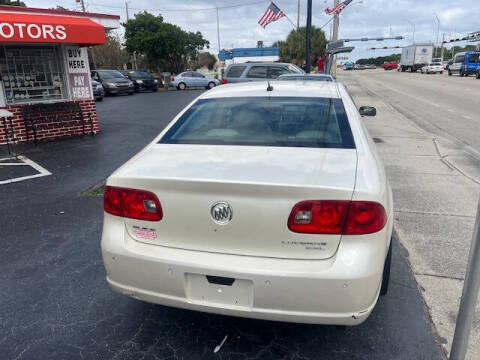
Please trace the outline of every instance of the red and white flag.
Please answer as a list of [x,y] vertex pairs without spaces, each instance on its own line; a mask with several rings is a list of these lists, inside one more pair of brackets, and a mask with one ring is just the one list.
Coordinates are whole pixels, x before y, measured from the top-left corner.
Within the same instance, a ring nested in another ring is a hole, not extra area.
[[285,15],[272,1],[263,15],[258,22],[264,29],[269,23],[270,23],[278,20],[283,17],[285,17]]
[[325,10],[325,12],[327,15],[336,14],[340,14],[341,11],[353,1],[354,0],[345,0],[332,8],[328,8],[328,6]]

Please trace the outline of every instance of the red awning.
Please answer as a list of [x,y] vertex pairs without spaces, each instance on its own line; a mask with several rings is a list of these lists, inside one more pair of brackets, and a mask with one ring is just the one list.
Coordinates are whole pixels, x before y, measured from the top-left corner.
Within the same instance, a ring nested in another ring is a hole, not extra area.
[[103,26],[87,18],[63,16],[22,14],[21,13],[0,13],[0,43],[62,43],[88,45],[99,45],[105,43],[105,32]]

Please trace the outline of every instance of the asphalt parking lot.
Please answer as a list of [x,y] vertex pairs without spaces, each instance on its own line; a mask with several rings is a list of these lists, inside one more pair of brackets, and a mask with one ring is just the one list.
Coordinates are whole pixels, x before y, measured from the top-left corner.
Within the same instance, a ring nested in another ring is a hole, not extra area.
[[[395,239],[392,273],[389,295],[380,299],[371,317],[359,327],[342,329],[326,326],[281,323],[234,318],[169,308],[140,302],[114,293],[107,286],[100,251],[100,240],[102,224],[102,198],[91,189],[149,142],[170,121],[173,116],[202,91],[170,91],[109,98],[97,105],[101,133],[94,137],[85,137],[19,147],[19,152],[47,169],[53,175],[0,186],[2,213],[0,220],[0,288],[4,290],[0,292],[0,352],[2,358],[9,359],[436,359],[442,358],[437,342],[443,341],[433,333],[424,302],[408,265],[408,256]],[[226,340],[219,352],[212,352],[226,336]]]

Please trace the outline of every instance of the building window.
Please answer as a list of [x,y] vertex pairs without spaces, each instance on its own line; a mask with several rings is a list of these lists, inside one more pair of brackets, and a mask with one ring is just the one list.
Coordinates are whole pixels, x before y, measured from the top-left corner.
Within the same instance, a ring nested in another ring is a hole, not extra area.
[[7,104],[14,104],[41,101],[67,99],[63,61],[60,50],[58,46],[16,46],[4,45],[0,47],[0,72],[5,98]]

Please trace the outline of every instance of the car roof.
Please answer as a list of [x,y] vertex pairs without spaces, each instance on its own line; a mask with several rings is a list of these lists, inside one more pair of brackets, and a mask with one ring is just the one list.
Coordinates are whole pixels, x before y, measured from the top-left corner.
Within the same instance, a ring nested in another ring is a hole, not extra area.
[[270,84],[274,89],[271,91],[267,91],[269,81],[264,81],[245,83],[228,84],[216,87],[200,96],[201,99],[225,98],[230,97],[303,97],[336,98],[340,98],[340,96],[336,82],[311,82],[299,80],[300,81],[271,81]]
[[283,77],[281,78],[288,77],[324,77],[333,78],[332,75],[328,74],[282,74],[278,77]]

